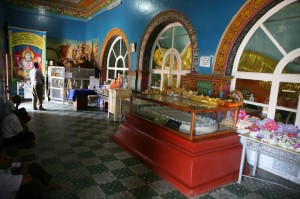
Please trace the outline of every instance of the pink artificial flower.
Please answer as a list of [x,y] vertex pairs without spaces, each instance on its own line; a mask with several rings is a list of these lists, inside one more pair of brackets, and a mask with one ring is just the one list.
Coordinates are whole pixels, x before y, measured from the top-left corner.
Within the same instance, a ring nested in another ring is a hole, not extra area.
[[[246,113],[245,109],[240,109],[238,112],[238,118],[236,119],[240,120],[244,119],[246,117]],[[231,112],[231,116],[233,119],[234,115],[234,112]]]
[[273,131],[277,129],[278,129],[279,125],[273,120],[270,120],[266,122],[262,127],[263,130]]
[[244,119],[246,115],[246,113],[245,109],[240,109],[238,113],[238,119]]

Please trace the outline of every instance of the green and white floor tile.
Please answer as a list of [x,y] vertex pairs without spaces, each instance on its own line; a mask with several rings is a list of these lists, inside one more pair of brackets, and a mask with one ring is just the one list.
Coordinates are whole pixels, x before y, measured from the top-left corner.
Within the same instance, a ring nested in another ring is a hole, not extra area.
[[[18,160],[22,161],[37,162],[47,169],[53,176],[53,181],[63,186],[62,189],[51,191],[51,198],[56,199],[96,199],[100,198],[115,199],[125,198],[126,199],[175,199],[186,198],[183,194],[136,159],[130,155],[117,145],[112,142],[110,138],[117,128],[119,123],[107,118],[107,113],[99,111],[74,111],[71,104],[61,104],[45,102],[44,107],[48,110],[44,111],[34,111],[31,106],[31,102],[23,102],[20,107],[25,107],[32,117],[29,126],[36,136],[36,142],[33,144],[24,144],[17,146],[5,146],[6,151]],[[234,199],[238,198],[247,199],[300,199],[300,185],[294,183],[267,172],[259,169],[256,176],[267,181],[261,181],[250,178],[244,178],[242,184],[233,183],[196,197],[198,199]],[[268,181],[275,182],[286,187],[281,186],[267,182]]]

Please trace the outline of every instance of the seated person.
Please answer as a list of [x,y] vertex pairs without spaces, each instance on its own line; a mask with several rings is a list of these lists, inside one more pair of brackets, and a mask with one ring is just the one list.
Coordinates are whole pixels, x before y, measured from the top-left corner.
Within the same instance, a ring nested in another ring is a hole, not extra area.
[[14,112],[15,108],[13,103],[12,100],[8,100],[4,105],[4,117],[2,123],[2,136],[4,144],[18,144],[28,140],[35,140],[35,135],[31,132],[30,132],[28,128],[24,123],[23,126]]
[[44,199],[49,198],[48,189],[53,188],[59,188],[61,187],[50,182],[51,175],[43,169],[40,165],[36,163],[28,164],[29,163],[12,162],[12,158],[9,156],[0,148],[0,198],[11,199],[35,198]]
[[21,124],[25,124],[29,122],[31,119],[31,118],[28,114],[25,108],[20,108],[19,110],[19,105],[20,105],[22,101],[20,96],[18,95],[14,95],[16,96],[13,96],[12,100],[15,105],[15,110],[14,112],[18,117],[21,123]]

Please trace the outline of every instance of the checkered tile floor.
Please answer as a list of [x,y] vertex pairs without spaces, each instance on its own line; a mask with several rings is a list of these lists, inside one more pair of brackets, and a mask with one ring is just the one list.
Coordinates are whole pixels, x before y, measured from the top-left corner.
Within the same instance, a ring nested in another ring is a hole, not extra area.
[[[166,181],[154,173],[136,159],[127,153],[117,145],[111,141],[110,137],[115,131],[119,123],[107,118],[107,113],[98,111],[76,111],[72,110],[72,104],[61,104],[45,102],[44,106],[48,111],[32,111],[31,102],[25,102],[20,105],[26,108],[32,118],[28,125],[32,131],[36,134],[36,144],[23,144],[19,146],[6,146],[6,150],[17,160],[33,162],[38,162],[50,172],[53,176],[53,181],[63,186],[62,189],[51,191],[51,197],[54,199],[91,199],[106,198],[110,199],[114,198],[142,199],[155,198],[157,199],[164,198],[172,199],[187,198],[178,191]],[[258,170],[258,178],[273,182],[289,187],[287,188],[267,182],[249,178],[244,178],[242,184],[233,183],[203,195],[195,197],[201,199],[226,199],[230,198],[255,199],[300,199],[300,185],[298,185],[262,170]]]

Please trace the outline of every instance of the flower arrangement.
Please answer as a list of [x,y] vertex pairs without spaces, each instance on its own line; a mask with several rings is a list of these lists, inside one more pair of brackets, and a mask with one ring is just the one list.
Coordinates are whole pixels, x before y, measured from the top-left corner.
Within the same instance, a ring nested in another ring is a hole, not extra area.
[[242,113],[237,123],[237,131],[249,132],[250,137],[260,140],[269,144],[278,146],[294,152],[300,153],[300,128],[294,125],[288,124],[277,123],[277,122],[269,118],[264,118],[266,119],[261,120],[256,117],[250,116],[245,115],[244,117]]

